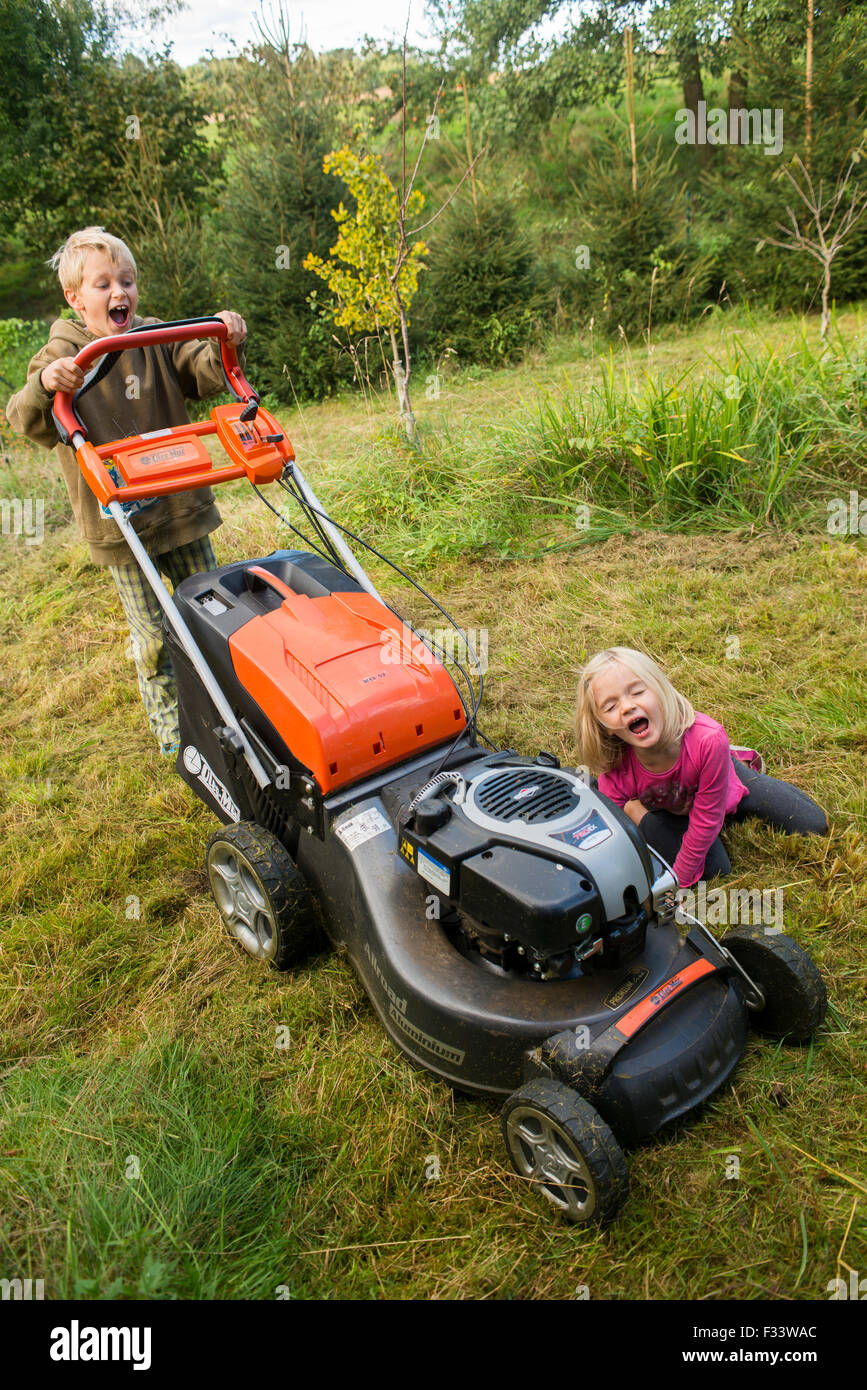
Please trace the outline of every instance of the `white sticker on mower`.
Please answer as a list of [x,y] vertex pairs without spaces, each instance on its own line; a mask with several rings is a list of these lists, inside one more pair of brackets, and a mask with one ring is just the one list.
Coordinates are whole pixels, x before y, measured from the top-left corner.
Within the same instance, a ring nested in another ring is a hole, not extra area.
[[390,824],[377,808],[373,807],[357,814],[335,828],[335,833],[351,852],[367,841],[390,829]]
[[446,896],[450,896],[451,882],[451,875],[449,869],[418,848],[417,855],[417,870],[420,875]]
[[225,813],[235,822],[240,822],[240,811],[226,788],[216,776],[207,761],[193,745],[186,745],[183,754],[183,762],[188,771],[200,781]]

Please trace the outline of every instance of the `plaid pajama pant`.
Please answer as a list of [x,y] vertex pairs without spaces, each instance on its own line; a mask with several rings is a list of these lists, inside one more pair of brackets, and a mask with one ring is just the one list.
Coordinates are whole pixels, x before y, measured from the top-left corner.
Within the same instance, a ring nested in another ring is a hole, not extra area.
[[[109,566],[130,628],[129,654],[136,664],[140,694],[153,732],[163,753],[173,752],[179,743],[178,698],[170,656],[164,645],[162,627],[162,608],[137,564]],[[210,537],[206,536],[152,558],[156,567],[174,589],[187,576],[213,569],[217,564]]]

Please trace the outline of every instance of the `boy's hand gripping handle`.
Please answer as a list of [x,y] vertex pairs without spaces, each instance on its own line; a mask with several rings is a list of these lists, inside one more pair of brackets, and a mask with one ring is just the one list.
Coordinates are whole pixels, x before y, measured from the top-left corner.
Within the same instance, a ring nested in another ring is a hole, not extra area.
[[73,396],[68,392],[56,392],[52,413],[61,442],[77,447],[87,439],[87,431],[75,408],[78,399],[108,374],[127,347],[143,347],[202,338],[215,338],[219,340],[222,363],[227,385],[236,400],[255,407],[259,398],[242,373],[234,346],[227,342],[228,328],[222,319],[209,316],[134,328],[122,334],[95,340],[80,350],[75,359],[77,366],[84,368],[97,359],[103,358],[96,369],[87,375],[83,384]]

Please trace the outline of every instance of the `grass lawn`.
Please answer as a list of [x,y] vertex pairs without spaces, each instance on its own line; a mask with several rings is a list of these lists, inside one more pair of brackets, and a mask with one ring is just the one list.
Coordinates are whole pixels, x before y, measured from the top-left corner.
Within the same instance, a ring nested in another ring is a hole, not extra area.
[[[499,1134],[498,1111],[412,1069],[386,1040],[353,972],[342,957],[325,953],[292,974],[261,973],[224,934],[203,872],[202,849],[215,821],[157,754],[140,704],[118,599],[71,527],[52,457],[4,436],[3,496],[43,497],[48,525],[42,545],[0,536],[0,671],[4,716],[0,737],[0,826],[5,850],[0,892],[0,1024],[5,1042],[0,1117],[0,1274],[44,1279],[46,1297],[274,1298],[281,1286],[292,1298],[573,1298],[586,1287],[592,1299],[826,1299],[829,1280],[867,1267],[867,1169],[863,1131],[867,885],[867,548],[861,537],[828,535],[822,483],[803,483],[813,500],[787,528],[772,516],[722,529],[709,508],[675,532],[641,522],[625,505],[606,538],[576,535],[568,483],[560,483],[561,514],[530,494],[513,502],[513,544],[460,543],[459,477],[437,481],[426,464],[456,439],[462,460],[496,455],[497,439],[528,432],[537,390],[586,392],[598,367],[586,346],[562,344],[544,359],[490,375],[446,379],[438,400],[422,400],[424,503],[415,515],[377,510],[377,482],[400,460],[411,483],[413,462],[395,445],[384,404],[343,400],[282,416],[319,496],[390,555],[417,557],[424,581],[466,627],[486,630],[490,666],[481,726],[493,740],[529,753],[545,747],[574,762],[570,725],[576,674],[585,656],[610,643],[646,647],[699,708],[724,723],[733,741],[762,749],[771,772],[806,788],[828,810],[833,832],[825,839],[789,838],[750,822],[728,835],[734,887],[783,888],[785,928],[815,956],[832,1001],[826,1025],[807,1048],[752,1040],[733,1078],[695,1122],[629,1154],[632,1196],[615,1225],[601,1232],[561,1226],[511,1172]],[[714,321],[652,342],[651,370],[673,380],[689,368],[700,375],[734,330],[794,355],[800,324]],[[219,561],[293,544],[254,497],[235,485],[223,497],[225,524],[215,537]],[[647,344],[615,348],[618,390],[649,367]],[[864,361],[863,317],[852,311],[838,325],[853,360]],[[430,616],[375,562],[375,580],[423,623]],[[830,475],[841,496],[860,484],[865,456],[853,447],[850,471]],[[439,551],[425,545],[430,526],[454,538]]]

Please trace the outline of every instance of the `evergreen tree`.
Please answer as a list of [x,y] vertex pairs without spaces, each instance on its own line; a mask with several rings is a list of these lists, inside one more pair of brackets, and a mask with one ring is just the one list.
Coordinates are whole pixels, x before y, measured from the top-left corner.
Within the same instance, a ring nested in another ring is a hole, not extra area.
[[317,278],[303,266],[308,254],[325,255],[333,237],[331,209],[341,189],[322,167],[336,135],[330,82],[321,62],[307,46],[291,43],[287,31],[268,36],[237,64],[234,99],[227,123],[227,183],[215,215],[227,299],[246,315],[250,329],[248,357],[253,375],[270,391],[290,402],[294,395],[318,398],[334,390],[340,380],[351,378],[351,364],[342,357],[329,316],[320,304]]
[[512,206],[501,197],[481,196],[477,208],[469,197],[455,201],[444,215],[433,239],[429,267],[423,279],[418,303],[424,341],[438,355],[451,348],[462,362],[497,363],[517,355],[535,330],[544,303],[540,272],[533,249],[518,224]]

